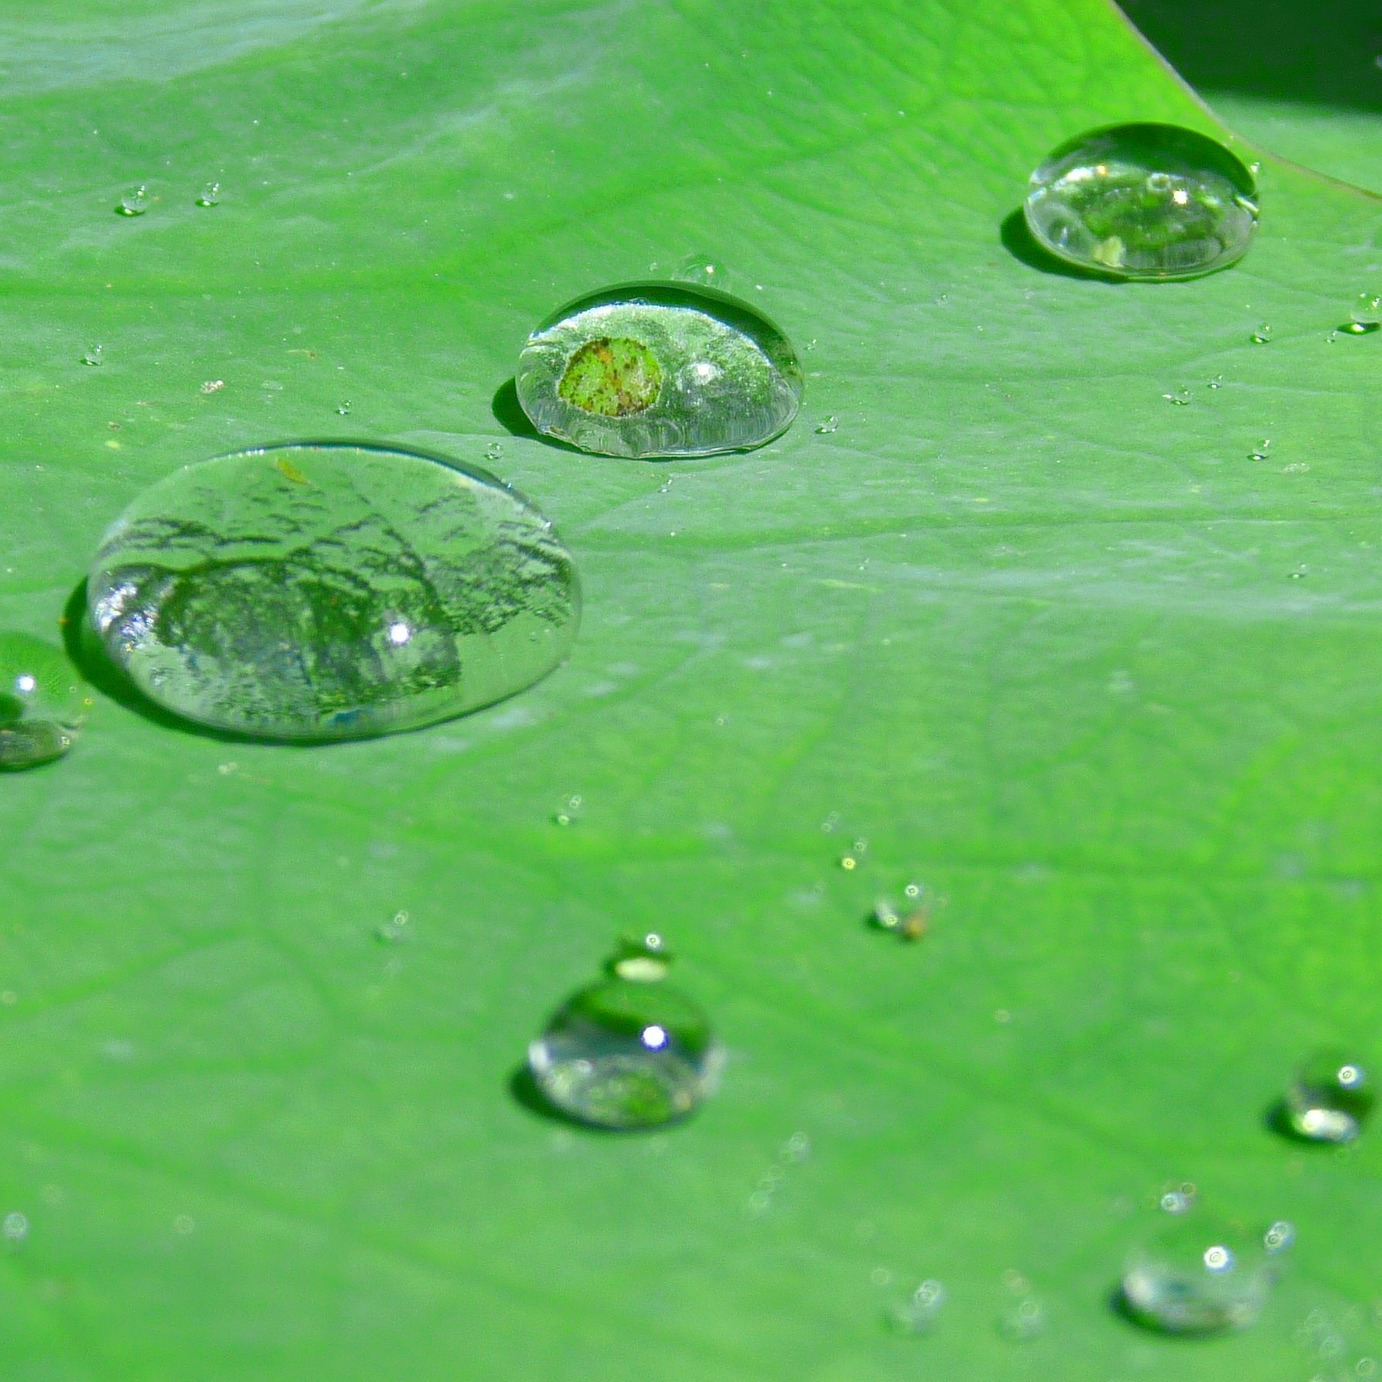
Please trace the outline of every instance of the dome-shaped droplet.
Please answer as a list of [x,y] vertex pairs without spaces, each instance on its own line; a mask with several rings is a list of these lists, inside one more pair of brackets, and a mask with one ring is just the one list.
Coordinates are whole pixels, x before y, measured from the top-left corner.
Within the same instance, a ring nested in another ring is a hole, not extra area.
[[531,335],[520,357],[516,381],[521,406],[539,431],[591,452],[628,457],[660,457],[700,455],[759,446],[780,434],[794,418],[803,392],[803,378],[795,352],[781,331],[753,307],[715,289],[674,283],[638,283],[612,288],[573,302],[554,314]]
[[1194,131],[1163,124],[1128,124],[1091,131],[1061,145],[1032,173],[1024,209],[1027,225],[1041,246],[1067,262],[1125,279],[1168,280],[1194,277],[1231,264],[1246,252],[1257,223],[1256,187],[1252,172],[1222,144]]
[[0,633],[0,771],[14,771],[38,766],[63,756],[77,739],[92,702],[89,689],[68,659],[57,648],[24,633]]
[[1350,1142],[1357,1138],[1375,1103],[1375,1091],[1365,1068],[1355,1060],[1341,1053],[1326,1053],[1314,1057],[1301,1068],[1286,1092],[1285,1105],[1291,1128],[1300,1136],[1314,1141],[1341,1144]]
[[186,467],[146,490],[110,528],[88,579],[89,615],[109,655],[147,696],[185,718],[258,737],[296,741],[356,738],[426,725],[496,701],[531,684],[561,662],[574,640],[580,593],[572,559],[535,507],[487,474],[420,453],[346,444],[300,444],[240,452]]
[[[580,990],[559,1009],[541,1036],[528,1048],[529,1067],[540,1089],[558,1110],[581,1122],[617,1129],[647,1128],[673,1121],[691,1112],[714,1087],[722,1056],[704,1013],[687,997],[651,973],[639,978],[613,977]],[[627,954],[618,961],[622,974],[631,973]]]
[[1123,1298],[1128,1311],[1143,1324],[1167,1333],[1204,1334],[1246,1327],[1257,1320],[1280,1273],[1282,1256],[1294,1241],[1294,1229],[1280,1220],[1261,1233],[1253,1233],[1233,1224],[1192,1213],[1176,1214],[1131,1254],[1122,1279]]

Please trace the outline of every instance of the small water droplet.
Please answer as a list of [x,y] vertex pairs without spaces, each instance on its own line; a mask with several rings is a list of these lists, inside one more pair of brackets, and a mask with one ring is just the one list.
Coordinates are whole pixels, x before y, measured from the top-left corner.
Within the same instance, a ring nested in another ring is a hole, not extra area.
[[675,280],[723,290],[727,287],[727,276],[724,267],[720,261],[712,256],[701,254],[694,254],[682,260],[673,276]]
[[1040,245],[1067,262],[1125,279],[1166,280],[1194,277],[1237,261],[1247,250],[1258,221],[1253,174],[1226,148],[1203,134],[1165,124],[1127,124],[1090,131],[1061,145],[1032,173],[1024,209],[1027,226]]
[[1218,390],[1223,387],[1224,377],[1221,373],[1212,377],[1208,382],[1208,387],[1212,390]]
[[1268,459],[1272,444],[1271,439],[1263,439],[1248,455],[1248,459],[1255,461],[1263,461]]
[[1171,392],[1162,394],[1163,398],[1175,406],[1188,406],[1192,400],[1192,396],[1189,388],[1181,388]]
[[0,634],[0,771],[24,770],[57,760],[68,752],[79,735],[93,700],[89,689],[67,658],[54,647],[22,633]]
[[857,866],[859,861],[854,854],[847,853],[840,857],[840,867],[847,871],[853,871]]
[[606,968],[615,977],[641,983],[659,983],[666,977],[674,957],[659,933],[650,932],[640,936],[625,937]]
[[[934,1325],[946,1301],[946,1291],[941,1282],[934,1279],[923,1280],[906,1298],[890,1302],[886,1317],[892,1329],[899,1333],[916,1335],[928,1333]],[[892,1274],[883,1269],[876,1269],[872,1280],[879,1285],[886,1285],[892,1280]],[[885,1273],[880,1281],[880,1271]]]
[[349,415],[352,409],[352,404],[348,401],[344,401],[335,408],[336,414],[342,416]]
[[1269,323],[1263,322],[1251,333],[1249,339],[1251,343],[1258,344],[1270,343],[1272,336],[1272,328]]
[[123,194],[116,208],[117,214],[129,217],[135,217],[143,214],[147,211],[150,199],[147,186],[141,184]]
[[1131,1254],[1122,1279],[1123,1300],[1131,1316],[1150,1328],[1172,1334],[1205,1334],[1246,1327],[1258,1319],[1278,1275],[1277,1263],[1287,1246],[1285,1242],[1269,1250],[1264,1241],[1230,1224],[1186,1214],[1177,1215]]
[[174,1232],[180,1236],[187,1236],[195,1231],[195,1221],[190,1215],[180,1214],[174,1217],[173,1226]]
[[1324,1053],[1313,1058],[1300,1068],[1286,1092],[1285,1109],[1289,1124],[1296,1134],[1311,1141],[1344,1144],[1355,1141],[1375,1104],[1375,1093],[1364,1067],[1352,1058],[1336,1053]]
[[814,430],[818,434],[832,434],[838,431],[838,418],[834,415],[830,415],[817,423]]
[[1038,1337],[1046,1329],[1047,1315],[1043,1302],[1033,1296],[1026,1296],[1002,1314],[999,1323],[1000,1332],[1013,1342],[1026,1342]]
[[1305,578],[1308,572],[1308,566],[1302,563],[1293,568],[1289,575],[1290,579],[1295,580],[1301,580]]
[[780,1152],[780,1158],[784,1163],[791,1164],[800,1163],[809,1157],[811,1149],[810,1139],[805,1132],[796,1132],[791,1135],[784,1144]]
[[811,338],[804,344],[804,350],[808,352],[813,351],[817,348],[818,343],[817,338]]
[[532,333],[520,357],[516,379],[520,403],[537,430],[593,453],[632,457],[702,455],[763,445],[782,433],[796,415],[803,389],[802,371],[789,341],[759,310],[716,291],[679,284],[639,283],[615,287],[565,305]]
[[0,1222],[0,1234],[11,1244],[17,1245],[26,1240],[29,1234],[30,1226],[28,1218],[23,1212],[13,1211],[6,1214]]
[[221,379],[206,380],[199,386],[199,392],[204,395],[209,395],[220,391],[225,388],[225,381]]
[[540,1037],[529,1047],[528,1065],[539,1088],[554,1108],[579,1122],[615,1129],[654,1128],[688,1115],[714,1089],[724,1057],[701,1009],[668,983],[615,976],[578,991],[555,1014]]
[[498,441],[492,441],[487,447],[485,453],[486,459],[492,463],[498,462],[503,457],[503,445]]
[[104,345],[96,344],[89,347],[84,353],[81,359],[81,363],[86,366],[97,367],[103,364]]
[[410,939],[413,933],[410,921],[410,913],[406,910],[399,910],[392,917],[375,928],[376,939],[385,944],[395,944],[404,942]]
[[208,208],[218,205],[221,198],[221,184],[217,181],[207,181],[195,199],[195,204],[201,207]]
[[532,684],[563,659],[575,638],[580,590],[571,559],[540,512],[485,474],[419,452],[320,443],[256,449],[182,468],[140,495],[106,533],[88,580],[90,616],[108,654],[144,692],[175,715],[254,737],[314,741],[358,738],[419,727],[490,704]]

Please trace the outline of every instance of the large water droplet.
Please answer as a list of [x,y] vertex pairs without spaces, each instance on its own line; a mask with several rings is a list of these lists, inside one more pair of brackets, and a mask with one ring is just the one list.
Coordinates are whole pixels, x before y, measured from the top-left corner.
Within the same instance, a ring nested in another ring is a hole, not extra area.
[[1363,1065],[1341,1054],[1326,1053],[1315,1057],[1300,1069],[1286,1092],[1285,1107],[1290,1126],[1299,1135],[1314,1141],[1341,1144],[1350,1142],[1357,1138],[1375,1103],[1375,1092]]
[[561,662],[576,637],[580,587],[568,553],[535,507],[484,472],[420,453],[346,444],[302,444],[245,451],[188,466],[143,492],[106,533],[88,581],[89,613],[108,653],[142,692],[182,717],[257,737],[292,740],[354,739],[428,724],[494,702],[531,684]]
[[1142,1323],[1161,1331],[1180,1334],[1204,1334],[1246,1327],[1257,1320],[1279,1275],[1281,1257],[1294,1239],[1294,1230],[1280,1220],[1259,1236],[1226,1223],[1188,1213],[1175,1216],[1131,1255],[1122,1279],[1123,1298],[1128,1311]]
[[1354,335],[1369,334],[1382,329],[1382,294],[1366,291],[1358,296],[1351,310],[1349,322],[1338,329]]
[[23,633],[0,633],[0,771],[22,770],[50,762],[66,754],[80,733],[92,701],[87,686],[67,658],[58,649]]
[[[721,1049],[700,1009],[686,996],[660,979],[666,965],[634,969],[626,946],[612,977],[580,990],[561,1007],[528,1052],[529,1067],[541,1091],[558,1110],[579,1121],[607,1128],[628,1130],[658,1126],[688,1115],[714,1087],[722,1060]],[[664,958],[659,937],[657,946],[644,945],[649,960]]]
[[781,331],[751,306],[716,290],[665,283],[638,283],[612,288],[573,302],[554,314],[532,334],[520,357],[516,382],[520,404],[538,430],[594,453],[631,457],[699,455],[758,446],[781,434],[794,418],[803,392],[803,378],[795,352]]
[[148,209],[150,198],[146,185],[140,185],[123,194],[116,208],[117,214],[129,217],[139,216],[145,213]]
[[1064,261],[1127,279],[1168,280],[1194,277],[1235,262],[1246,252],[1258,220],[1254,179],[1242,162],[1216,141],[1190,130],[1163,124],[1128,124],[1091,131],[1061,145],[1032,173],[1024,209],[1027,225],[1038,242]]

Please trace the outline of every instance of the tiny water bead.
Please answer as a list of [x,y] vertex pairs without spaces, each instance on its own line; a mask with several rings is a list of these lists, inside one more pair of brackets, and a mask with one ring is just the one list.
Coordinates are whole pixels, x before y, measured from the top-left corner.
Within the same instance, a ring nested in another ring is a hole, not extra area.
[[926,1334],[933,1328],[946,1300],[946,1292],[942,1283],[934,1279],[926,1279],[905,1297],[890,1303],[886,1318],[891,1328],[897,1333],[915,1335]]
[[1188,406],[1193,399],[1189,388],[1181,388],[1161,395],[1163,398],[1174,406]]
[[144,214],[148,209],[150,198],[147,186],[139,185],[123,194],[116,208],[117,214],[128,217],[134,217]]
[[1294,1228],[1285,1221],[1277,1221],[1259,1236],[1229,1224],[1187,1212],[1175,1214],[1170,1223],[1131,1254],[1122,1279],[1123,1303],[1133,1318],[1152,1329],[1175,1334],[1208,1334],[1246,1327],[1257,1321],[1280,1274],[1283,1255],[1294,1242]]
[[88,687],[63,653],[39,639],[20,633],[0,633],[0,771],[19,771],[51,762],[66,754],[79,735],[93,700]]
[[1066,262],[1129,280],[1170,280],[1191,278],[1234,263],[1246,252],[1257,223],[1256,186],[1251,171],[1220,143],[1197,132],[1165,124],[1125,124],[1087,132],[1056,148],[1031,176],[1024,212],[1028,227],[1039,244]]
[[1365,1068],[1356,1061],[1335,1052],[1315,1056],[1298,1071],[1285,1096],[1285,1108],[1290,1127],[1300,1136],[1316,1142],[1346,1144],[1358,1137],[1375,1104],[1375,1091]]
[[1356,299],[1350,314],[1350,320],[1338,329],[1344,332],[1356,335],[1369,334],[1382,330],[1382,293],[1364,292]]
[[87,582],[90,619],[108,655],[148,697],[183,718],[254,737],[303,741],[359,738],[426,725],[495,702],[534,683],[564,659],[574,640],[581,606],[577,573],[551,525],[532,505],[489,475],[425,453],[347,444],[307,443],[238,452],[182,468],[141,494],[106,533]]
[[555,1014],[540,1037],[529,1046],[528,1066],[540,1090],[556,1109],[576,1121],[616,1130],[646,1129],[666,1124],[690,1114],[715,1086],[723,1059],[721,1049],[699,1007],[662,979],[669,963],[659,937],[651,936],[641,945],[627,945],[611,966],[612,976],[578,991]]
[[205,208],[215,207],[221,201],[221,184],[217,181],[209,181],[203,187],[195,199],[195,205]]
[[781,434],[794,418],[803,392],[803,377],[795,352],[781,331],[753,307],[713,288],[653,282],[622,285],[578,300],[559,310],[532,333],[520,356],[516,384],[520,403],[537,430],[593,453],[630,457],[703,455],[758,446]]
[[1263,322],[1249,336],[1250,343],[1257,344],[1271,343],[1273,329],[1270,324]]
[[104,345],[94,344],[85,351],[81,358],[81,363],[86,366],[93,367],[100,367],[104,362]]

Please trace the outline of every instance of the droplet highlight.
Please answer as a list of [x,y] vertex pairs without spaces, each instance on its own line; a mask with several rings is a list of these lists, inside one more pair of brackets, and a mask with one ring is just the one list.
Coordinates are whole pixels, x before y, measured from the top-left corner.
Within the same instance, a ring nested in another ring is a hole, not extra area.
[[1302,1066],[1286,1091],[1285,1108],[1290,1128],[1298,1135],[1311,1141],[1341,1145],[1355,1141],[1375,1106],[1376,1092],[1367,1071],[1356,1060],[1338,1053],[1325,1053],[1315,1057]]
[[516,382],[520,405],[538,430],[592,453],[629,457],[702,455],[761,446],[783,432],[796,414],[803,391],[803,377],[795,352],[781,331],[753,307],[714,289],[672,283],[636,283],[609,289],[566,305],[533,332],[520,356]]
[[[689,1115],[716,1086],[723,1053],[701,1008],[663,980],[668,961],[659,936],[625,948],[611,965],[612,976],[580,990],[563,1004],[528,1051],[528,1067],[540,1091],[555,1109],[576,1121],[609,1129],[632,1130],[661,1126]],[[641,967],[631,963],[641,955],[648,963]]]
[[1036,241],[1063,261],[1128,280],[1170,280],[1192,278],[1235,263],[1247,251],[1257,224],[1256,188],[1252,172],[1223,145],[1197,132],[1165,124],[1126,124],[1087,132],[1058,147],[1032,174],[1023,214]]
[[307,741],[359,738],[422,726],[498,701],[532,684],[564,660],[575,638],[580,608],[579,582],[569,554],[537,508],[485,472],[419,452],[345,444],[299,444],[240,452],[185,467],[143,492],[106,532],[88,579],[89,616],[107,654],[145,695],[183,718],[256,738]]
[[92,703],[90,690],[66,656],[56,648],[36,638],[20,633],[0,633],[0,771],[21,771],[49,763],[67,754],[79,736]]

